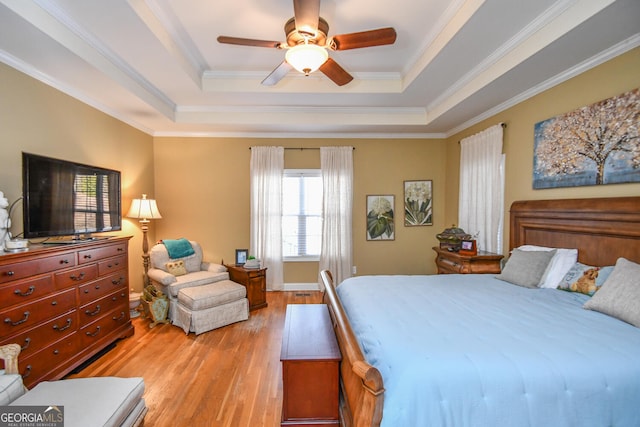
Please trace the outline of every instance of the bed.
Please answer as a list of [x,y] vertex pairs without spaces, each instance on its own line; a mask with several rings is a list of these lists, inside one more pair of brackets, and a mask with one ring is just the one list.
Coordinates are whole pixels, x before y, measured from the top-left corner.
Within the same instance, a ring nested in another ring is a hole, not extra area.
[[[441,426],[640,425],[640,328],[599,312],[582,308],[590,296],[554,289],[532,289],[514,285],[489,275],[363,276],[348,279],[336,288],[329,271],[323,271],[321,275],[326,289],[324,299],[328,305],[343,358],[340,369],[342,426]],[[600,267],[615,265],[619,256],[640,264],[640,197],[528,201],[513,202],[510,211],[510,249],[531,245],[555,248],[577,248],[579,262]]]

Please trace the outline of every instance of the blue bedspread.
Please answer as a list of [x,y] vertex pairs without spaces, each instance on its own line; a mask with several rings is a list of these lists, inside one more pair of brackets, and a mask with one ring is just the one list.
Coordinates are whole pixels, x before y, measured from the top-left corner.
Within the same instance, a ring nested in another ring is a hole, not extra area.
[[381,372],[385,387],[382,427],[438,426],[473,427],[562,426],[640,426],[640,329],[600,313],[582,309],[587,296],[553,289],[526,289],[496,279],[489,275],[440,275],[436,276],[363,276],[346,279],[337,290],[367,360]]

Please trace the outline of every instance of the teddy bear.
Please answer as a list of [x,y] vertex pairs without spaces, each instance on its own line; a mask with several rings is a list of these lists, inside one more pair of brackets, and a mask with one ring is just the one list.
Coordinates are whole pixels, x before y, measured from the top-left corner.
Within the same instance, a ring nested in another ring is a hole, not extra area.
[[571,291],[583,293],[584,294],[591,295],[597,291],[596,280],[598,276],[598,268],[591,268],[584,271],[582,276],[577,280],[570,286]]

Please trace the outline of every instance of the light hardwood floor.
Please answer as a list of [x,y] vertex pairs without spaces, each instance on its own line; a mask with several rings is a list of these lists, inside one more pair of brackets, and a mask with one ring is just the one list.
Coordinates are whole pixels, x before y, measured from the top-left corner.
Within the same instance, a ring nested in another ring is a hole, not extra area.
[[280,356],[282,332],[287,304],[322,303],[321,292],[267,292],[268,307],[250,312],[250,319],[196,336],[192,333],[187,336],[181,328],[166,324],[148,328],[149,320],[134,318],[135,335],[119,341],[113,349],[71,377],[108,376],[142,376],[146,387],[144,397],[149,410],[145,420],[146,427],[205,426],[278,426],[280,422],[282,399],[282,378]]

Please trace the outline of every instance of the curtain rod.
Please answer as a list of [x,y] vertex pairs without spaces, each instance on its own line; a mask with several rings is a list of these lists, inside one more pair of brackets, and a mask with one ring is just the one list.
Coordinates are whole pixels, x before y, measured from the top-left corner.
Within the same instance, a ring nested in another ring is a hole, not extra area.
[[[499,123],[503,129],[507,127],[507,124],[503,122]],[[460,144],[461,140],[460,141],[459,139],[458,144]]]
[[[320,147],[284,147],[284,150],[301,150],[299,151],[306,150],[320,150]],[[351,148],[354,150],[357,148],[353,147]],[[252,148],[253,147],[249,147],[250,151]]]

